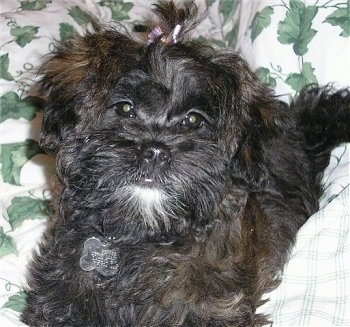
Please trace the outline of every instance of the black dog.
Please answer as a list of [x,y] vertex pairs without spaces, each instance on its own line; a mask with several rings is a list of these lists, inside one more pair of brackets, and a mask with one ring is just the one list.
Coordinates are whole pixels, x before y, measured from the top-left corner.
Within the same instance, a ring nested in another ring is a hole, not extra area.
[[275,288],[299,228],[318,208],[318,199],[322,193],[321,175],[328,163],[331,149],[339,143],[350,140],[350,94],[348,90],[334,91],[330,87],[306,90],[289,106],[277,100],[269,89],[261,83],[240,56],[230,51],[216,51],[209,46],[186,38],[187,32],[196,26],[196,7],[191,3],[178,8],[171,2],[162,2],[154,8],[162,22],[149,33],[149,42],[145,45],[116,30],[95,26],[95,31],[60,45],[42,70],[43,76],[40,84],[47,97],[41,143],[46,151],[57,154],[57,172],[61,188],[56,198],[53,225],[34,260],[29,281],[28,307],[21,319],[31,326],[132,327],[219,326],[260,326],[268,323],[268,317],[255,313],[263,294]]

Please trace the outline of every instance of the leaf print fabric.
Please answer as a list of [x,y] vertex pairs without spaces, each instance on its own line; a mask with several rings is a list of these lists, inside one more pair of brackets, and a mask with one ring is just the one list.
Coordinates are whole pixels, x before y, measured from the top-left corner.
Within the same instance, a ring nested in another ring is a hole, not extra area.
[[0,123],[10,118],[16,119],[23,118],[29,121],[35,118],[36,113],[39,109],[39,104],[42,101],[38,98],[32,97],[25,97],[21,99],[17,93],[12,91],[9,91],[0,97],[0,105],[2,112],[1,111]]
[[[274,1],[262,1],[256,7],[256,12],[249,26],[241,26],[239,46],[244,54],[250,59],[250,63],[256,68],[258,75],[265,82],[272,86],[277,88],[277,93],[281,95],[289,94],[294,95],[307,85],[324,85],[330,82],[337,82],[341,85],[349,85],[350,78],[348,73],[344,71],[343,66],[346,62],[350,51],[349,31],[350,27],[350,0],[342,2],[335,0],[295,0],[283,1],[278,0]],[[325,62],[324,58],[331,58],[331,61]]]
[[327,17],[325,21],[333,26],[338,26],[340,27],[342,31],[341,30],[340,36],[346,37],[350,37],[350,0],[348,0],[346,4],[344,2],[340,5],[335,4],[335,11],[328,16]]
[[7,235],[6,234],[3,229],[4,228],[0,227],[0,259],[4,256],[5,256],[12,253],[16,254],[17,253],[16,246],[15,242],[11,236]]
[[4,79],[8,81],[12,81],[13,79],[12,75],[8,72],[9,64],[9,57],[8,53],[6,53],[0,56],[0,69],[1,67],[0,74],[0,78]]
[[259,12],[256,13],[253,19],[251,29],[251,35],[252,41],[254,41],[264,29],[271,25],[271,16],[274,12],[274,11],[273,7],[269,6],[267,6]]
[[278,28],[278,41],[284,44],[293,44],[293,49],[296,54],[300,56],[304,55],[308,50],[308,45],[318,31],[312,28],[312,22],[317,13],[318,9],[316,6],[307,6],[299,0],[290,0],[290,6],[287,11],[285,19],[279,23]]
[[121,21],[130,18],[128,12],[132,9],[134,5],[133,2],[129,1],[129,2],[121,0],[115,0],[117,1],[111,0],[103,0],[105,1],[100,1],[99,4],[100,5],[108,7],[111,11],[112,15],[112,19],[116,20],[117,21]]
[[1,172],[3,181],[13,185],[21,185],[20,180],[20,173],[22,168],[25,163],[35,155],[41,152],[38,145],[38,142],[28,139],[23,142],[19,143],[7,144],[1,144]]
[[22,26],[24,27],[18,26],[14,26],[12,27],[10,32],[13,37],[14,35],[15,41],[19,46],[23,48],[24,47],[28,44],[34,39],[37,38],[36,34],[38,33],[39,27],[35,26],[31,26],[30,25],[26,26]]

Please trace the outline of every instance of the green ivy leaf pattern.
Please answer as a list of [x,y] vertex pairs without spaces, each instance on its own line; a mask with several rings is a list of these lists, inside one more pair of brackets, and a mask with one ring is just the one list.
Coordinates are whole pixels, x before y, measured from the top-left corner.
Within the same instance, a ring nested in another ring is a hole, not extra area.
[[254,17],[252,22],[251,29],[251,37],[252,43],[260,33],[271,24],[271,16],[274,12],[274,8],[270,6],[266,6],[261,12],[257,12]]
[[9,297],[7,302],[3,305],[3,308],[8,308],[20,313],[21,313],[26,309],[27,305],[26,298],[27,300],[27,293],[23,291],[20,291],[15,294]]
[[235,0],[220,0],[219,4],[219,8],[220,12],[223,16],[224,20],[223,22],[225,25],[228,21],[233,19],[236,12],[239,6],[239,1]]
[[35,26],[27,25],[28,26],[19,27],[21,26],[16,26],[12,27],[10,31],[11,35],[15,37],[15,41],[19,46],[23,48],[24,47],[33,40],[37,38],[35,35],[38,33],[39,27]]
[[111,11],[113,19],[118,21],[128,19],[130,18],[128,13],[133,7],[134,6],[132,2],[125,2],[122,0],[103,0],[98,3],[99,5],[108,7]]
[[36,0],[34,1],[22,1],[20,2],[22,11],[23,10],[41,10],[45,8],[46,8],[47,4],[52,3],[52,1],[50,0]]
[[0,56],[0,78],[10,81],[14,80],[13,79],[12,75],[8,72],[9,64],[9,58],[8,53],[5,54]]
[[300,73],[290,73],[286,80],[286,83],[292,87],[292,89],[296,91],[296,92],[300,92],[305,86],[312,84],[316,85],[318,84],[316,76],[314,74],[314,70],[315,70],[312,66],[310,62],[305,62],[303,65]]
[[90,21],[91,23],[91,17],[88,13],[83,10],[78,6],[75,6],[71,7],[68,13],[78,24],[82,26],[86,26]]
[[225,36],[225,41],[227,42],[227,46],[231,48],[236,44],[238,35],[238,26],[236,25],[234,25],[231,31],[228,32]]
[[345,37],[349,37],[350,35],[350,0],[348,0],[346,8],[340,8],[336,9],[333,13],[326,17],[325,21],[333,26],[339,26],[342,30],[342,31],[339,36]]
[[206,6],[209,7],[217,1],[218,0],[206,0]]
[[9,218],[9,222],[13,230],[20,226],[25,220],[30,219],[48,219],[48,210],[49,202],[48,200],[38,199],[28,196],[23,197],[14,197],[11,202],[11,205],[7,209],[8,216]]
[[22,168],[30,158],[37,154],[42,153],[37,142],[28,138],[25,142],[8,144],[1,144],[1,153],[0,162],[2,165],[1,172],[4,182],[9,183],[15,185],[20,185],[20,173]]
[[278,40],[283,44],[293,44],[293,49],[296,54],[300,56],[304,55],[308,50],[308,45],[315,35],[317,31],[311,28],[313,19],[316,15],[318,11],[318,6],[310,6],[306,7],[302,1],[298,0],[290,0],[290,9],[286,13],[285,19],[278,24]]
[[65,41],[72,38],[76,34],[75,30],[73,26],[67,23],[60,23],[60,30],[59,28],[60,37],[61,41]]
[[2,227],[0,227],[0,258],[1,258],[9,254],[16,254],[17,252],[16,246],[14,241],[13,238],[5,233]]
[[263,83],[268,85],[271,87],[276,87],[277,83],[276,79],[274,77],[273,78],[269,69],[264,67],[260,67],[256,72],[256,73],[258,77]]
[[216,30],[218,37],[214,37],[209,39],[206,37],[198,37],[197,39],[210,44],[219,49],[222,48],[232,48],[236,45],[239,29],[239,20],[237,14],[240,7],[241,0],[206,0],[206,4],[208,8],[215,4],[216,5],[212,10],[217,10],[218,18],[219,16],[218,22],[213,25],[212,30]]
[[9,118],[17,119],[22,118],[30,120],[36,117],[36,113],[39,109],[39,104],[41,101],[41,99],[34,97],[28,97],[21,99],[16,92],[10,91],[0,97],[0,104],[1,112],[0,123]]

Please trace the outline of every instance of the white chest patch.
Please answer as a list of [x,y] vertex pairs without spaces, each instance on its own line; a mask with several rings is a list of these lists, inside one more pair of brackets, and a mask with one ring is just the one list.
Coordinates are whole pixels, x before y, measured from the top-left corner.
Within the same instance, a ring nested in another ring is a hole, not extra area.
[[162,221],[167,230],[170,226],[169,213],[165,208],[167,207],[167,195],[163,191],[156,188],[149,188],[145,187],[135,186],[131,193],[130,204],[133,208],[133,210],[137,210],[141,215],[143,217],[145,224],[152,228],[157,229],[159,226],[159,221]]
[[143,204],[148,204],[152,205],[157,203],[160,204],[162,200],[163,196],[162,191],[158,190],[159,189],[143,187],[136,186],[134,189],[134,196],[138,198]]

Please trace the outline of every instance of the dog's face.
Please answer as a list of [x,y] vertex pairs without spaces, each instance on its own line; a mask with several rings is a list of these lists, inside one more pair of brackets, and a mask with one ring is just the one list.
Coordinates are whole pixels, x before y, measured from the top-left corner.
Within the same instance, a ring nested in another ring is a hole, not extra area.
[[187,216],[206,217],[222,191],[225,166],[224,157],[225,153],[218,139],[218,124],[221,118],[220,105],[213,96],[206,76],[199,76],[187,60],[169,59],[167,54],[163,53],[147,62],[148,66],[130,70],[112,88],[104,114],[93,128],[95,132],[110,133],[114,136],[108,137],[109,142],[116,145],[112,152],[104,151],[104,156],[109,157],[111,165],[109,173],[113,172],[109,178],[113,179],[119,201],[125,204],[123,211],[129,218],[141,215],[147,225],[156,229],[160,221],[169,230],[172,219],[191,218]]
[[103,223],[113,225],[115,217],[123,217],[130,225],[142,224],[151,230],[175,231],[180,232],[189,227],[198,227],[209,223],[232,185],[233,179],[239,179],[250,172],[237,167],[254,165],[254,149],[245,145],[254,129],[273,129],[276,124],[271,113],[272,107],[265,111],[264,98],[267,92],[240,57],[231,53],[218,53],[208,47],[192,43],[164,44],[160,41],[154,44],[143,46],[114,31],[100,31],[95,34],[77,38],[70,44],[61,48],[45,65],[42,85],[47,92],[48,99],[41,142],[42,146],[52,152],[58,152],[58,172],[64,184],[79,193],[79,202],[74,206],[104,212]]

